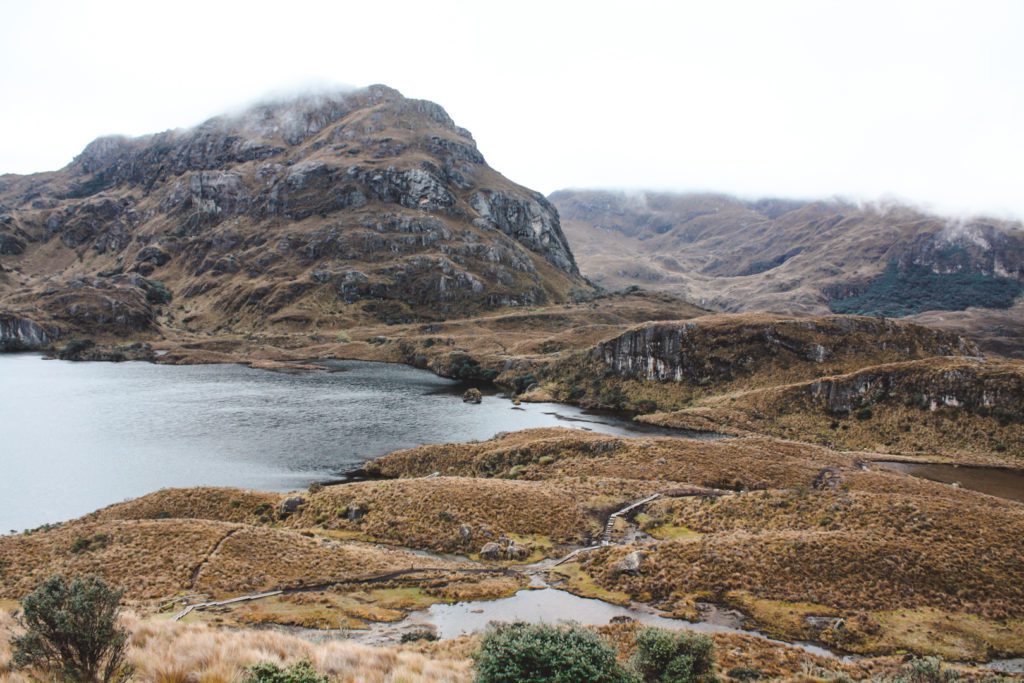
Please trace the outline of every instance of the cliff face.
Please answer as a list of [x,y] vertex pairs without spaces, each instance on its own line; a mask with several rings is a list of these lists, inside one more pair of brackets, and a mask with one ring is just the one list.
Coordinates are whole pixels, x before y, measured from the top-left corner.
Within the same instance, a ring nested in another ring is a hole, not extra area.
[[596,346],[591,355],[624,379],[685,382],[696,385],[728,383],[765,370],[769,367],[791,371],[807,366],[809,373],[822,373],[824,368],[849,366],[851,362],[864,364],[879,359],[906,359],[953,355],[977,355],[977,347],[956,335],[888,320],[840,316],[800,319],[773,318],[765,316],[732,316],[719,319],[705,319],[676,323],[654,323],[641,326]]
[[1024,374],[1019,366],[963,361],[955,363],[911,363],[869,368],[847,375],[815,381],[805,388],[805,393],[815,405],[832,414],[846,414],[863,407],[876,405],[893,399],[932,412],[946,408],[959,409],[972,414],[987,416],[991,415],[1004,421],[1024,422]]
[[4,314],[0,314],[0,352],[38,350],[48,346],[58,334],[58,330],[52,328],[48,329],[31,320]]
[[237,115],[214,118],[195,128],[135,138],[107,137],[92,142],[68,167],[54,173],[0,177],[0,308],[57,321],[70,330],[94,333],[178,329],[184,332],[345,326],[358,321],[400,322],[462,315],[502,306],[530,305],[568,300],[575,289],[586,289],[553,208],[543,196],[512,183],[488,167],[467,130],[457,127],[439,105],[407,98],[384,86],[260,105]]

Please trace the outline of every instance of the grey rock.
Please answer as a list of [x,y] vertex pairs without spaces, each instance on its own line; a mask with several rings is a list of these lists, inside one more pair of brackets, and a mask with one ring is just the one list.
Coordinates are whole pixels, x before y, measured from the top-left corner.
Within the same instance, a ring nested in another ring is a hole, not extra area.
[[481,559],[487,561],[498,561],[504,559],[502,546],[495,542],[487,542],[481,549],[479,554]]
[[281,502],[279,508],[280,514],[284,516],[292,514],[298,511],[302,505],[304,505],[306,501],[304,497],[300,496],[295,496],[287,498]]
[[346,519],[351,522],[356,522],[363,518],[368,512],[367,508],[360,504],[356,503],[351,503],[346,510]]
[[49,346],[59,333],[57,329],[51,326],[45,327],[29,319],[10,314],[0,312],[0,352],[41,350]]
[[482,401],[482,394],[479,389],[472,387],[464,392],[462,399],[464,403],[480,404]]
[[474,224],[483,227],[497,229],[516,240],[531,250],[541,254],[549,261],[565,272],[578,275],[578,269],[559,222],[557,212],[543,196],[533,193],[527,197],[488,190],[481,190],[470,196],[470,204],[480,217]]
[[621,574],[634,575],[638,575],[641,571],[642,566],[646,556],[644,552],[637,550],[629,553],[621,560],[614,565],[613,571]]

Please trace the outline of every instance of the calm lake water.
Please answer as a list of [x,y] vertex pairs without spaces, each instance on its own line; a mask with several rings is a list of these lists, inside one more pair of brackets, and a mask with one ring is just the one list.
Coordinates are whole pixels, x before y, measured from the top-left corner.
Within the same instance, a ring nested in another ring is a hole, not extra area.
[[77,363],[49,360],[30,354],[0,355],[0,534],[72,518],[106,505],[165,487],[219,485],[286,491],[331,478],[390,451],[423,444],[490,438],[498,432],[545,426],[573,426],[617,435],[651,431],[620,417],[588,414],[577,408],[555,404],[526,404],[514,409],[510,401],[491,394],[479,405],[465,405],[460,398],[465,385],[405,366],[351,361],[331,361],[328,371],[293,374],[263,371],[236,365],[165,366],[146,363]]
[[878,461],[874,463],[883,468],[901,472],[939,482],[951,484],[957,483],[965,488],[1024,503],[1024,471],[999,468],[944,464],[919,463],[894,461]]

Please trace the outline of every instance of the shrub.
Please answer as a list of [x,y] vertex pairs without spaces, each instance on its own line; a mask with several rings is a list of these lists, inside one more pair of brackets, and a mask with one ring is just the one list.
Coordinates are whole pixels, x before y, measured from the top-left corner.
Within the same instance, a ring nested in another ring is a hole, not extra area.
[[635,408],[637,413],[642,414],[648,414],[656,412],[658,409],[658,404],[652,400],[645,399],[637,402]]
[[146,293],[146,298],[148,303],[158,305],[162,305],[170,303],[172,299],[172,294],[163,282],[158,280],[147,280],[143,279],[143,287]]
[[21,621],[27,632],[12,639],[13,662],[16,667],[35,667],[60,673],[67,678],[80,681],[103,681],[122,680],[132,673],[124,661],[127,632],[118,626],[119,606],[122,592],[113,589],[98,576],[77,577],[69,582],[63,576],[53,576],[45,581],[22,601],[23,615]]
[[734,667],[727,672],[727,676],[732,679],[740,681],[748,681],[759,680],[767,677],[763,671],[757,668],[742,666],[744,667]]
[[688,683],[692,681],[716,681],[714,673],[713,641],[710,637],[697,633],[686,631],[675,633],[655,628],[645,628],[636,635],[636,652],[630,662],[645,683]]
[[266,662],[255,665],[249,668],[244,678],[244,683],[327,683],[329,679],[326,675],[318,673],[308,660],[302,660],[286,668],[281,667],[273,663]]
[[513,623],[492,626],[484,634],[480,647],[473,656],[477,669],[476,683],[574,683],[584,681],[591,683],[630,683],[635,680],[628,671],[618,664],[615,651],[596,634],[582,627],[575,625],[561,627],[541,624]]
[[79,554],[81,553],[104,548],[110,544],[110,536],[107,534],[100,533],[89,537],[78,537],[73,543],[70,549],[73,554]]
[[857,411],[856,415],[856,419],[863,421],[869,420],[873,417],[873,413],[871,409],[865,407]]
[[899,675],[891,679],[892,683],[947,683],[959,680],[959,675],[955,670],[944,669],[941,658],[933,657],[925,657],[923,658],[915,659],[905,666]]

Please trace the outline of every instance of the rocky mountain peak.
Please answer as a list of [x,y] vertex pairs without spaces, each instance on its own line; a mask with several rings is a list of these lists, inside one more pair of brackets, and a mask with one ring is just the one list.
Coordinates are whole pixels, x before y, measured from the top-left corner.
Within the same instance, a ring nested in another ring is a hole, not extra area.
[[0,253],[6,261],[30,263],[31,275],[48,280],[49,298],[33,295],[31,285],[0,280],[0,309],[29,309],[31,320],[76,324],[91,300],[97,310],[85,327],[100,323],[115,300],[133,312],[131,320],[157,321],[158,316],[145,310],[147,290],[126,295],[123,290],[145,286],[136,279],[113,278],[125,274],[161,281],[196,321],[254,328],[280,324],[301,327],[329,317],[332,326],[368,316],[389,322],[442,318],[506,306],[529,305],[567,300],[573,290],[589,286],[580,276],[554,207],[540,194],[509,181],[488,166],[471,135],[435,103],[407,98],[387,86],[376,85],[354,91],[317,93],[256,104],[238,112],[214,117],[195,127],[136,137],[110,136],[94,140],[66,169],[32,176],[6,176],[0,186],[0,201],[6,210],[0,225]]

